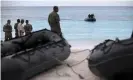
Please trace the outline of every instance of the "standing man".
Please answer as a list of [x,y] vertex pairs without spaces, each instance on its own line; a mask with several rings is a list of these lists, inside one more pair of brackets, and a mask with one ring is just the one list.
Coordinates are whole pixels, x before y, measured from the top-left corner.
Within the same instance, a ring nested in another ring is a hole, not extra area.
[[3,30],[5,33],[5,41],[11,40],[12,38],[12,26],[10,25],[11,21],[12,20],[7,20],[7,23],[4,25]]
[[30,22],[27,20],[26,21],[26,25],[24,26],[25,32],[26,35],[30,34],[32,30],[32,25],[28,23]]
[[58,7],[56,5],[55,7],[54,5],[53,10],[49,15],[48,18],[48,22],[51,28],[51,31],[56,33],[61,36],[62,31],[61,33],[60,22],[60,18],[57,12],[59,11]]
[[24,23],[23,25],[24,21],[25,20],[21,19],[21,23],[19,23],[17,28],[18,30],[18,35],[19,37],[24,36],[24,31],[25,33],[24,28]]
[[14,26],[15,32],[15,37],[18,38],[18,29],[17,29],[19,22],[20,24],[20,19],[17,19],[17,24],[16,22]]

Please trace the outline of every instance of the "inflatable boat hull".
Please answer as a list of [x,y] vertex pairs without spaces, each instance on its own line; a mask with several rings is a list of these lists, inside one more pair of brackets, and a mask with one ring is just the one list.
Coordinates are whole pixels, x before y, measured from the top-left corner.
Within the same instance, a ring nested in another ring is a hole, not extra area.
[[[2,65],[1,63],[1,79],[4,80],[26,80],[31,77],[50,68],[51,68],[60,63],[60,61],[63,61],[69,57],[70,53],[70,46],[65,39],[63,39],[59,37],[59,39],[56,38],[58,37],[54,37],[53,41],[50,41],[44,44],[39,44],[35,47],[30,48],[23,50],[20,51],[16,53],[12,53],[12,55],[4,56],[1,61]],[[57,40],[54,40],[55,39]]]
[[[1,57],[7,56],[18,52],[22,50],[30,48],[35,47],[40,44],[44,44],[53,40],[57,41],[62,39],[60,38],[61,37],[56,34],[46,29],[44,29],[42,30],[36,31],[32,33],[29,35],[18,38],[15,38],[9,41],[2,42],[1,45]],[[54,39],[52,38],[56,38],[59,40]]]
[[95,22],[97,20],[94,18],[86,18],[85,21],[91,22]]
[[96,76],[109,78],[121,73],[125,73],[131,71],[133,71],[133,63],[132,65],[133,59],[133,38],[129,38],[131,39],[128,39],[120,41],[117,42],[112,40],[108,40],[103,43],[101,43],[101,44],[97,46],[93,49],[89,59],[88,60],[88,64],[90,65],[88,65],[90,69]]

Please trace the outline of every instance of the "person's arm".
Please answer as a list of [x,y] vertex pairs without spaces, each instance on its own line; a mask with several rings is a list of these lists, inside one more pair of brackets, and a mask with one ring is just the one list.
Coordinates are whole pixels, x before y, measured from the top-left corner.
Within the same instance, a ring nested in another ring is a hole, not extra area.
[[49,13],[48,20],[49,26],[50,24],[50,15]]
[[32,26],[33,25],[29,24],[29,29],[31,33],[32,30]]
[[31,26],[31,32],[33,29],[32,24]]
[[12,26],[10,24],[10,30],[12,33]]
[[3,32],[5,32],[5,24],[3,27]]
[[56,23],[60,23],[60,18],[58,14],[55,16],[56,22]]
[[17,24],[15,22],[14,29],[17,29]]
[[21,26],[23,34],[25,32],[24,25],[23,24]]
[[24,29],[26,32],[26,25],[24,25]]
[[19,32],[20,30],[20,24],[18,24],[17,29]]
[[60,18],[58,14],[57,14],[55,18],[56,19],[56,23],[57,23],[61,33],[60,22]]
[[55,16],[55,20],[59,27],[60,27],[60,18],[58,14]]

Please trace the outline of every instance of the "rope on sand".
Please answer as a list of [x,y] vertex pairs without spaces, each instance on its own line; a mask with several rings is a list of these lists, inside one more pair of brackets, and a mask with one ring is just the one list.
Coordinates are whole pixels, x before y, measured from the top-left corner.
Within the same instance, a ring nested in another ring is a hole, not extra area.
[[[76,64],[70,66],[72,67],[82,63],[83,62],[88,59],[89,55],[88,54],[87,58],[84,59]],[[85,49],[83,50],[78,51],[74,52],[70,52],[73,53],[78,53],[86,51],[92,52],[91,51],[90,49]]]
[[92,52],[91,51],[90,49],[85,49],[83,50],[78,51],[74,52],[70,52],[72,53],[76,53],[74,54],[86,51]]
[[[88,54],[87,58],[86,58],[76,64],[72,65],[70,65],[67,63],[63,62],[58,59],[54,57],[53,58],[55,59],[60,63],[65,65],[70,68],[73,72],[74,73],[79,76],[80,79],[84,79],[84,77],[80,74],[76,72],[73,68],[73,66],[79,65],[80,64],[86,60],[87,59],[88,59],[88,55],[89,56]],[[91,51],[90,49],[86,49],[84,50],[79,51],[75,52],[71,52],[74,53],[78,53],[86,51],[92,52]],[[60,76],[62,76],[57,72],[57,68],[56,70],[56,74]]]
[[[63,64],[70,68],[73,72],[74,73],[79,76],[80,79],[84,79],[84,77],[80,74],[75,71],[72,67],[82,63],[83,62],[87,59],[89,55],[88,55],[86,59],[85,57],[85,59],[81,61],[76,64],[72,65],[70,65],[67,63],[61,61],[57,58],[54,56],[52,56],[50,57],[54,59],[61,64]],[[90,49],[85,49],[80,51],[74,52],[70,52],[73,53],[78,53],[86,51],[92,52],[91,51]],[[33,35],[29,35],[29,37],[24,41],[23,38],[21,38],[24,42],[25,44],[30,38],[28,38],[32,36]],[[30,63],[30,55],[29,53],[28,57],[29,65]],[[38,51],[42,52],[43,54],[44,52],[42,50],[38,49]],[[56,70],[56,74],[57,72],[59,76],[60,76],[58,72]],[[25,53],[26,51],[26,49],[24,48]],[[22,46],[23,48],[24,43]],[[35,46],[34,51],[36,48]],[[36,51],[32,52],[35,53],[35,52]],[[44,53],[44,55],[45,55],[45,54]]]

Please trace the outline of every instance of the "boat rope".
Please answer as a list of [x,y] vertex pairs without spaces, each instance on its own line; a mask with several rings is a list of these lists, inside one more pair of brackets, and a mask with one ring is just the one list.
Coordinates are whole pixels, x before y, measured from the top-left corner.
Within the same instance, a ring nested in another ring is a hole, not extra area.
[[[76,71],[73,69],[73,66],[76,66],[76,65],[80,64],[83,62],[87,59],[89,55],[87,56],[87,58],[84,59],[76,64],[78,64],[70,65],[70,64],[63,62],[57,58],[57,57],[53,55],[53,56],[51,56],[52,59],[56,60],[58,63],[66,65],[67,67],[69,67],[72,71],[74,74],[78,75],[80,79],[84,79],[84,77],[80,74],[76,72]],[[28,55],[28,60],[27,60],[29,65],[30,65],[30,60],[31,58],[30,58],[31,55],[34,54],[36,50],[41,52],[41,53],[45,53],[44,51],[41,50],[41,48],[35,47],[31,51],[33,51],[32,54],[29,53]],[[24,44],[30,39],[31,36],[33,35],[31,34],[27,37],[27,39],[25,40],[23,38],[21,38],[23,42],[23,44],[21,44],[22,48],[25,49],[23,50],[24,51],[24,53],[27,53],[28,52],[26,49],[26,48],[24,48]],[[91,52],[91,50],[90,49],[84,49],[85,50],[77,51],[77,52],[72,52],[72,53],[80,53],[80,52],[88,51]],[[43,46],[41,45],[41,47],[45,47],[49,45],[55,44],[59,42],[64,41],[64,37],[63,40]],[[58,44],[57,46],[59,46]],[[17,54],[16,54],[17,57]],[[57,72],[57,73],[59,73]],[[45,54],[44,54],[45,55]],[[59,75],[59,74],[58,75]]]
[[[89,54],[86,58],[79,62],[75,64],[69,66],[71,66],[72,67],[77,65],[80,64],[86,60],[88,60]],[[74,52],[70,52],[73,53],[78,53],[86,51],[90,51],[88,52],[91,53],[91,50],[89,49],[86,49],[78,51]]]
[[[109,40],[111,39],[106,40],[102,43],[98,44],[100,45],[95,46],[95,48],[93,48],[91,53],[93,53],[95,49],[99,49],[99,47],[101,48],[101,52],[102,50],[104,54],[109,53],[110,50],[111,52],[111,50],[115,44],[118,44],[124,46],[133,44],[133,41],[132,41],[129,43],[124,43],[124,40],[122,44],[122,40],[121,42],[117,37],[115,41],[114,40]],[[110,45],[110,46],[105,45],[109,42],[111,42],[112,41],[112,43]],[[100,47],[101,46],[103,45],[103,47]],[[109,47],[108,49],[106,48]],[[107,49],[106,51],[104,50]]]
[[[84,79],[84,77],[80,74],[76,72],[73,68],[73,66],[75,66],[85,61],[88,57],[76,64],[72,65],[68,64],[69,63],[62,62],[58,59],[54,57],[57,61],[65,65],[71,69],[74,74],[75,72],[76,76],[77,74],[80,79]],[[58,74],[59,74],[59,73],[58,72]]]
[[[88,54],[87,58],[86,58],[79,62],[73,65],[71,65],[67,63],[63,62],[54,56],[51,56],[51,57],[61,64],[65,65],[71,69],[74,74],[78,75],[80,79],[84,79],[84,77],[80,74],[76,72],[73,68],[73,66],[79,65],[80,64],[85,61],[88,57],[89,56]],[[90,49],[85,49],[83,50],[78,51],[74,52],[71,53],[78,53],[86,51],[92,52],[91,51]],[[37,47],[33,48],[33,50],[34,50],[32,54],[34,54],[36,49],[37,49],[37,51],[39,51],[43,53],[45,53],[39,49],[41,48],[38,48],[38,50]],[[30,54],[28,54],[28,62],[30,66]],[[23,51],[27,53],[27,50],[26,49]],[[60,76],[58,72],[56,70],[57,75],[59,75]],[[54,44],[59,43],[57,42],[55,43],[51,43]],[[27,40],[24,42],[27,42],[28,38]],[[50,45],[52,44],[47,44]],[[40,46],[43,47],[45,46]],[[61,42],[60,40],[59,42]],[[58,44],[57,46],[59,46]],[[64,39],[63,38],[63,40],[64,40]]]
[[91,50],[89,49],[83,49],[85,50],[81,50],[74,52],[70,52],[76,54],[82,52],[87,51],[91,52]]
[[[81,63],[87,59],[89,55],[88,54],[87,58],[86,58],[78,63],[73,65],[71,65],[65,62],[63,62],[54,56],[51,56],[51,57],[61,64],[64,65],[65,65],[70,68],[73,72],[74,73],[79,76],[80,79],[84,79],[84,77],[80,74],[76,72],[73,68],[73,66],[75,66]],[[37,51],[39,51],[43,53],[45,53],[43,51],[39,50]],[[59,75],[60,77],[60,75],[56,70],[57,75]],[[79,51],[82,52],[86,50],[81,50],[83,51]],[[90,51],[89,48],[88,50]]]

